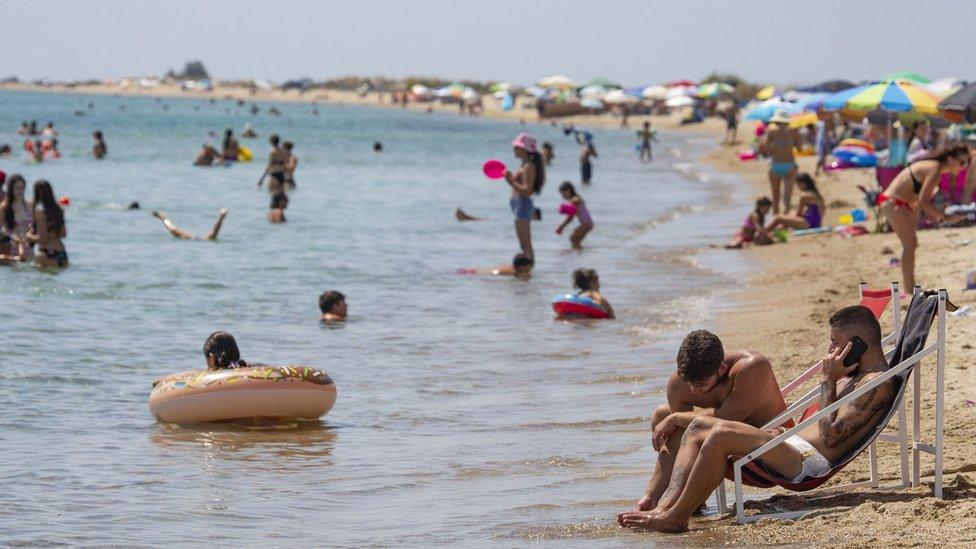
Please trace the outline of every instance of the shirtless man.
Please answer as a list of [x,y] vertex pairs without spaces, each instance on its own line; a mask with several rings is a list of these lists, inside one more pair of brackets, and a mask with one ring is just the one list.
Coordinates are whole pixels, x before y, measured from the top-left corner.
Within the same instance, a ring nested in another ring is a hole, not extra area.
[[719,337],[707,331],[699,330],[687,335],[680,346],[677,357],[677,372],[671,375],[667,387],[667,404],[659,406],[652,415],[653,447],[659,453],[656,466],[645,493],[635,506],[635,511],[646,511],[657,507],[668,486],[680,442],[689,424],[698,417],[718,418],[724,420],[741,421],[753,426],[762,426],[787,408],[768,358],[753,350],[725,351]]
[[[618,514],[618,521],[623,527],[668,532],[685,532],[690,517],[703,503],[724,478],[728,457],[748,454],[782,433],[779,429],[764,430],[745,423],[701,416],[689,424],[683,437],[668,489],[655,509],[647,512],[630,512]],[[897,394],[895,385],[889,380],[813,424],[763,455],[761,461],[763,466],[795,482],[827,474],[835,463],[855,448],[886,414]],[[843,308],[829,318],[829,354],[821,361],[820,410],[827,407],[885,372],[888,368],[881,345],[881,327],[870,310],[860,305]],[[867,349],[853,365],[845,367],[844,360],[852,348],[855,336],[867,344]]]
[[598,154],[593,144],[593,136],[588,132],[577,131],[575,135],[577,142],[581,145],[580,154],[581,183],[585,185],[590,184],[592,176],[592,167],[591,158],[597,158]]
[[219,155],[218,151],[212,146],[205,143],[202,146],[198,154],[193,163],[194,166],[211,166]]
[[[784,110],[778,110],[770,120],[770,125],[760,142],[760,152],[770,157],[770,169],[768,173],[770,181],[774,214],[779,214],[781,203],[784,212],[790,211],[793,185],[797,172],[797,166],[793,152],[793,148],[802,149],[802,141],[798,133],[793,129],[789,127],[790,119],[788,113]],[[782,188],[782,201],[780,200]]]
[[319,306],[321,313],[321,320],[328,322],[345,321],[348,313],[347,306],[344,295],[337,291],[325,291],[319,298]]
[[507,276],[512,276],[518,278],[526,279],[531,276],[531,272],[534,266],[534,261],[524,253],[520,252],[515,255],[510,265],[503,265],[493,268],[463,268],[458,270],[458,274],[486,275]]
[[646,162],[650,162],[652,159],[652,141],[657,143],[657,131],[651,127],[650,121],[645,121],[643,124],[643,129],[637,132],[637,134],[641,141],[639,152],[639,160]]

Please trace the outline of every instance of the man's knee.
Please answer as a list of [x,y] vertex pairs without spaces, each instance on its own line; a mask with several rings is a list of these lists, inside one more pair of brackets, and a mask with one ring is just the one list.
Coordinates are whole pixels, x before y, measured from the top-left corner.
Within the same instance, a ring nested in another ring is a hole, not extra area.
[[704,439],[703,447],[703,451],[707,448],[711,450],[718,450],[726,447],[738,434],[733,426],[725,422],[720,422],[711,427]]
[[667,417],[671,413],[668,405],[662,404],[656,408],[652,414],[651,422],[653,427],[657,425]]

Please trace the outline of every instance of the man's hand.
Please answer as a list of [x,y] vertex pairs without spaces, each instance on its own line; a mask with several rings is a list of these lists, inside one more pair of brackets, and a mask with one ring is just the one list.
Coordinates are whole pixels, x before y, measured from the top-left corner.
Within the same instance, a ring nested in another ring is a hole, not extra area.
[[852,343],[848,342],[846,346],[841,349],[837,348],[833,349],[822,361],[821,366],[821,373],[825,381],[835,382],[854,371],[860,363],[856,363],[849,367],[843,364],[844,360],[852,348]]
[[674,432],[677,426],[674,420],[675,418],[675,414],[670,414],[654,428],[652,443],[655,451],[659,451],[665,446],[666,442]]

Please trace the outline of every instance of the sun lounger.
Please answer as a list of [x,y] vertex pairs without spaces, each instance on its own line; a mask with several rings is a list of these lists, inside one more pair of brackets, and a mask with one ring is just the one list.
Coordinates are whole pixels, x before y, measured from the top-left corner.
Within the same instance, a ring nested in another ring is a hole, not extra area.
[[[744,516],[743,485],[778,486],[795,491],[807,491],[821,486],[866,449],[871,449],[872,480],[832,488],[840,489],[862,486],[878,487],[874,443],[896,413],[900,415],[900,432],[904,433],[904,395],[909,377],[915,371],[914,384],[913,437],[912,444],[913,466],[911,486],[919,486],[920,452],[926,452],[935,455],[935,496],[942,498],[942,488],[945,342],[945,322],[948,300],[947,291],[921,292],[917,287],[901,328],[895,347],[885,354],[891,366],[885,373],[821,410],[816,410],[817,388],[788,408],[786,412],[766,426],[772,427],[786,423],[795,413],[805,410],[800,422],[760,447],[732,463],[735,491],[737,520],[741,523],[750,522],[764,518],[796,518],[810,511],[800,511]],[[787,480],[755,463],[766,452],[825,416],[888,380],[896,382],[898,392],[883,420],[850,452],[837,462],[828,473],[820,477],[809,477],[797,482]],[[932,353],[937,353],[935,439],[934,444],[922,443],[920,419],[921,372],[914,367]],[[892,439],[902,441],[902,482],[885,488],[901,488],[908,484],[907,473],[907,447],[904,436],[896,436]],[[938,319],[937,341],[927,346],[926,340],[934,319]],[[720,498],[720,509],[724,510],[724,486]]]

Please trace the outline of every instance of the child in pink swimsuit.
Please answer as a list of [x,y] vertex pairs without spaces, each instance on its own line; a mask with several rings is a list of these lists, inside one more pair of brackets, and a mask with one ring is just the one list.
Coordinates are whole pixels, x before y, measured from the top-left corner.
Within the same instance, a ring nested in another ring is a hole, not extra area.
[[570,236],[570,240],[574,249],[581,249],[581,243],[583,239],[594,226],[592,218],[582,198],[577,194],[573,185],[568,181],[564,181],[559,188],[559,192],[567,202],[563,203],[560,207],[559,212],[567,216],[560,226],[556,230],[556,234],[561,234],[565,227],[575,218],[579,219],[580,224],[573,232]]
[[730,243],[725,246],[726,248],[733,249],[741,248],[750,243],[761,245],[773,243],[768,234],[763,229],[765,216],[771,208],[773,202],[767,197],[762,197],[756,201],[754,210],[744,219],[742,227],[739,233],[735,235]]

